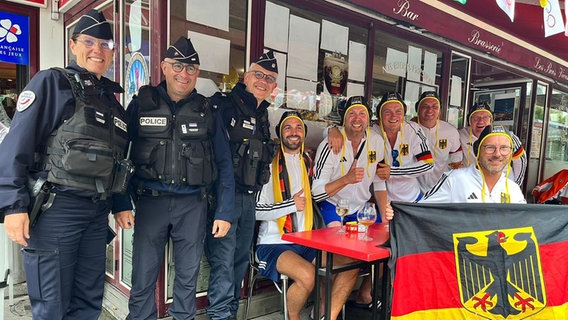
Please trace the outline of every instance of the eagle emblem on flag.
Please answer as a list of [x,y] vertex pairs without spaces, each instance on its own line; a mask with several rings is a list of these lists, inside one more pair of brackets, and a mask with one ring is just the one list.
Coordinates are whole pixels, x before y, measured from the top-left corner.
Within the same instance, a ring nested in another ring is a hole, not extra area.
[[538,242],[533,227],[525,227],[513,229],[493,230],[453,234],[456,269],[461,303],[466,310],[484,318],[494,320],[501,319],[510,320],[525,319],[541,311],[546,307],[547,301],[543,278]]

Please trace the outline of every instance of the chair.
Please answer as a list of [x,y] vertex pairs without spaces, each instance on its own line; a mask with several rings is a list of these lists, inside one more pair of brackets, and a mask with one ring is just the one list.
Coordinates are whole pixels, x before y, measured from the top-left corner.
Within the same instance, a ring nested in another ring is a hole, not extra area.
[[[249,308],[253,293],[254,285],[257,280],[264,278],[259,271],[259,265],[258,260],[255,253],[255,246],[254,244],[250,251],[249,262],[249,274],[247,288],[247,299],[245,307],[245,315],[244,319],[247,320],[249,319]],[[277,290],[280,292],[281,296],[282,310],[283,310],[284,320],[288,320],[287,300],[286,300],[288,284],[288,276],[280,274],[281,284],[274,281],[273,282]]]
[[[259,263],[255,253],[256,245],[260,223],[260,221],[256,221],[255,227],[253,244],[250,250],[249,259],[249,274],[247,288],[247,299],[245,307],[245,320],[248,320],[250,303],[252,298],[255,281],[260,278],[264,278],[259,272]],[[281,295],[281,299],[283,315],[284,320],[288,320],[287,299],[286,300],[289,279],[288,276],[281,274],[280,277],[281,283],[273,281],[274,285]],[[314,209],[313,214],[313,228],[316,229],[326,227],[319,207],[314,201],[313,206]]]

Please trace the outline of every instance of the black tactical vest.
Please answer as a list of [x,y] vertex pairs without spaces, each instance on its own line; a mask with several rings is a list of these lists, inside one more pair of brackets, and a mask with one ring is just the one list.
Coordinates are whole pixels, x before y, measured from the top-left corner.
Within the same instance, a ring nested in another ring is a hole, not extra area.
[[62,125],[52,133],[39,156],[39,166],[48,171],[48,181],[57,184],[85,190],[93,191],[104,196],[108,195],[112,190],[118,163],[124,159],[124,155],[128,141],[127,127],[122,106],[114,99],[100,100],[104,93],[101,88],[96,87],[94,76],[88,72],[76,72],[59,68],[53,68],[63,73],[70,83],[75,100],[75,110],[72,116],[64,121]]
[[275,152],[267,144],[270,140],[268,113],[266,110],[258,113],[245,105],[243,101],[236,95],[232,94],[232,103],[234,107],[235,115],[235,119],[232,119],[232,125],[228,129],[230,140],[231,151],[236,182],[241,185],[251,187],[264,184],[268,181],[269,175],[269,165]]
[[200,95],[180,107],[174,115],[167,103],[161,99],[158,91],[155,87],[143,86],[140,90],[137,98],[139,107],[138,120],[138,138],[132,143],[132,159],[136,167],[136,175],[142,179],[158,181],[168,184],[180,185],[207,186],[213,183],[217,176],[217,172],[211,140],[209,136],[214,132],[212,115],[209,106],[209,100]]

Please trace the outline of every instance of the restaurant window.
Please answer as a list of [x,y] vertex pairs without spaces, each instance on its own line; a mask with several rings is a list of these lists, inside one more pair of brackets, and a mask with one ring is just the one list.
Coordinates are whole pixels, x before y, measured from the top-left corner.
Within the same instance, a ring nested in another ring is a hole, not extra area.
[[[273,96],[275,108],[285,107],[299,110],[306,120],[334,122],[338,122],[337,104],[348,97],[355,95],[365,95],[368,30],[364,27],[310,10],[297,7],[283,1],[267,1],[265,9],[264,40],[264,50],[273,49],[279,65],[278,87]],[[316,146],[320,141],[307,141],[309,145]],[[314,135],[317,140],[322,136]]]
[[548,120],[547,132],[545,150],[545,162],[543,178],[548,178],[559,171],[568,167],[568,93],[557,90],[552,90]]
[[221,0],[217,1],[201,0],[171,0],[170,5],[170,34],[169,43],[173,43],[181,36],[190,38],[192,43],[200,58],[200,74],[196,85],[197,91],[206,96],[210,96],[216,91],[229,92],[242,77],[246,69],[245,62],[247,15],[247,0]]
[[451,73],[448,108],[446,115],[446,118],[448,122],[457,128],[461,128],[467,124],[464,119],[466,110],[467,98],[470,80],[471,57],[453,52],[451,60]]
[[122,42],[122,49],[121,51],[123,64],[123,87],[125,91],[123,105],[126,107],[130,102],[133,96],[138,93],[138,89],[142,86],[150,83],[150,50],[151,46],[150,31],[151,22],[150,17],[149,0],[127,0],[123,2],[124,22],[122,26],[124,30],[120,33],[124,35]]
[[402,95],[404,100],[408,107],[406,118],[409,119],[416,115],[414,106],[417,101],[420,94],[425,91],[435,91],[439,93],[439,88],[441,80],[442,54],[440,51],[400,38],[393,34],[381,31],[377,31],[375,35],[375,46],[373,70],[372,105],[374,111],[385,92],[397,91]]

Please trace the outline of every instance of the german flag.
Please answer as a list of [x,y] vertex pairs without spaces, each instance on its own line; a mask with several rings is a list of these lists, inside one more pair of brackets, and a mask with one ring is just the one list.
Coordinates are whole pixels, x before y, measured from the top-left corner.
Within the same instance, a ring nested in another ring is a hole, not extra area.
[[393,298],[391,320],[436,320],[471,319],[512,320],[522,319],[541,320],[568,320],[568,211],[566,206],[556,205],[512,204],[412,204],[391,203],[396,214],[391,224],[392,261],[394,265]]

